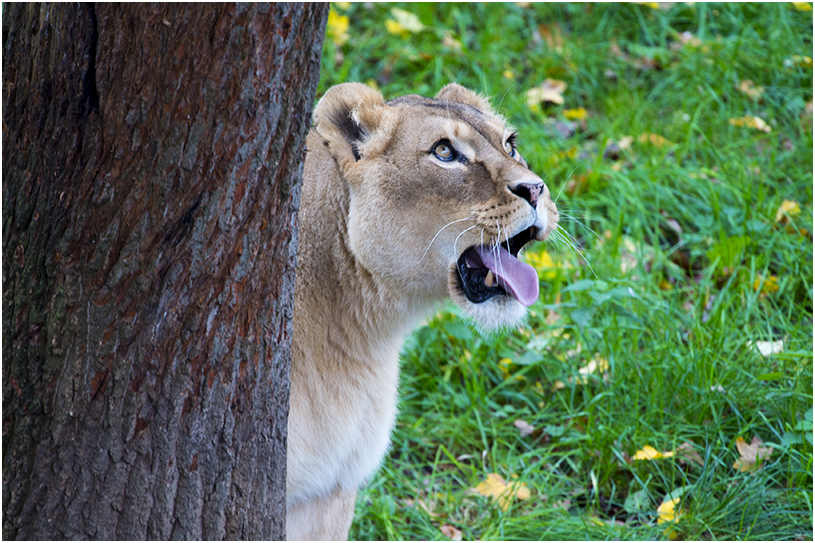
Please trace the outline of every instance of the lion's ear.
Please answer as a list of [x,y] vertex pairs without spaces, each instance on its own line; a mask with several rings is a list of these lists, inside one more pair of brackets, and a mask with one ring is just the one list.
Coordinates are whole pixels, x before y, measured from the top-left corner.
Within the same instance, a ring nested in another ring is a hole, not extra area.
[[332,154],[344,169],[349,163],[362,159],[369,143],[375,136],[379,136],[389,109],[380,93],[365,85],[358,83],[345,83],[330,88],[319,102],[314,111],[316,130],[326,141]]
[[442,88],[435,97],[435,99],[461,103],[471,105],[483,113],[490,114],[494,113],[487,99],[470,90],[456,83],[450,83]]

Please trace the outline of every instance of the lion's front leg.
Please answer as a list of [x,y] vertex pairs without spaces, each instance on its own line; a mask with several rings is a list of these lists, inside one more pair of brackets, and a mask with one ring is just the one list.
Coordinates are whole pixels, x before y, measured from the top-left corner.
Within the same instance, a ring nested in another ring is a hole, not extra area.
[[286,522],[287,539],[291,541],[342,540],[347,540],[350,527],[353,518],[357,491],[344,491],[338,487],[329,497],[315,497],[308,501],[288,508]]

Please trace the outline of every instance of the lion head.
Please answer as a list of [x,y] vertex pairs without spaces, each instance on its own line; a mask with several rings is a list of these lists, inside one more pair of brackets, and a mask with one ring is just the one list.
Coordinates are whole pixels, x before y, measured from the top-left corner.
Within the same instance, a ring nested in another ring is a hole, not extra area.
[[523,319],[527,309],[539,296],[539,282],[535,269],[517,259],[518,253],[529,241],[546,239],[558,222],[558,212],[542,179],[531,171],[516,146],[516,131],[480,96],[456,84],[446,85],[433,99],[410,94],[386,102],[378,91],[356,82],[331,87],[315,109],[315,127],[348,186],[347,241],[358,264],[394,293],[421,302],[433,302],[449,296],[483,329],[514,325]]

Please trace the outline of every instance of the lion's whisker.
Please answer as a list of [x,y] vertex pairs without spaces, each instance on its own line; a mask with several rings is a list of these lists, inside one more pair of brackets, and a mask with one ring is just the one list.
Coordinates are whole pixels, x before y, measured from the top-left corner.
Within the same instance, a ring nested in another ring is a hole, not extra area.
[[560,216],[568,219],[577,224],[587,232],[593,235],[599,239],[603,238],[595,231],[587,226],[581,221],[575,217],[560,210]]
[[473,217],[467,217],[465,218],[449,222],[440,229],[433,238],[425,251],[419,261],[421,263],[423,259],[426,255],[435,240],[442,231],[449,226],[456,223],[464,221],[473,219]]
[[[456,238],[454,242],[454,254],[458,256],[458,252],[456,248],[457,243],[459,238],[465,233],[472,229],[477,227],[479,225],[474,225],[470,227],[461,232]],[[456,265],[456,269],[459,275],[461,280],[464,281],[460,268]]]
[[553,232],[561,236],[567,246],[575,255],[584,260],[592,273],[596,278],[598,277],[596,273],[591,265],[590,261],[586,257],[583,251],[579,248],[577,246],[569,233],[559,225],[557,225],[557,229]]
[[569,174],[564,181],[559,192],[557,196],[554,200],[555,201],[552,202],[556,204],[565,187],[568,183],[568,181],[576,170],[580,167],[576,166]]

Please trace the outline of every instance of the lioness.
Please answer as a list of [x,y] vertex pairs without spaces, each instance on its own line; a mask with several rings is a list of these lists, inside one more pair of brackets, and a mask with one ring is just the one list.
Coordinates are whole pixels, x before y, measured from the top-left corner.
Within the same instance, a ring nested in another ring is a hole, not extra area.
[[432,99],[410,94],[385,102],[380,93],[362,84],[348,83],[330,88],[314,110],[315,124],[308,135],[300,215],[300,240],[296,281],[290,411],[288,423],[287,533],[292,540],[347,539],[357,490],[375,471],[387,450],[396,412],[399,351],[406,333],[440,301],[449,296],[483,329],[517,325],[540,292],[536,270],[515,258],[527,241],[545,239],[557,224],[558,214],[545,183],[532,172],[515,147],[515,133],[482,97],[456,84],[447,85]]

